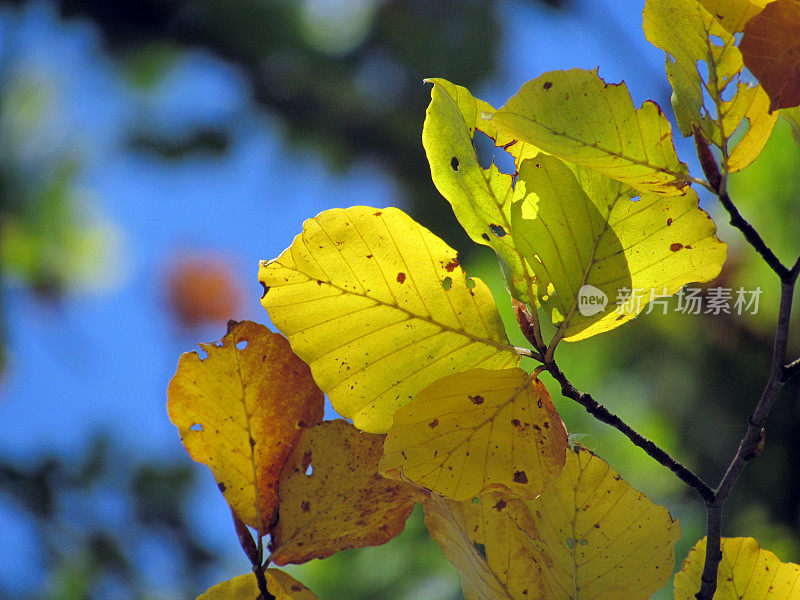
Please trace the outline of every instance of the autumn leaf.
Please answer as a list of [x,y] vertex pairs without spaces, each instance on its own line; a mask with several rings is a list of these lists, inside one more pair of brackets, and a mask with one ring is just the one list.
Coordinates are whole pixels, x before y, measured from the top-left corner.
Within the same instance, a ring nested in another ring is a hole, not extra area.
[[415,502],[423,500],[428,495],[419,487],[382,478],[377,472],[385,436],[361,432],[344,420],[324,422],[304,431],[285,464],[279,483],[279,519],[272,533],[271,560],[274,564],[302,563],[314,558],[325,558],[345,549],[384,544],[401,532]]
[[767,5],[762,11],[747,22],[740,47],[746,65],[764,88],[769,96],[771,111],[800,105],[800,2],[796,0],[776,0]]
[[773,0],[699,0],[699,2],[710,14],[714,15],[719,22],[725,29],[731,33],[735,33],[742,32],[747,22]]
[[321,421],[324,409],[323,394],[313,381],[309,368],[291,350],[285,338],[254,322],[242,321],[216,344],[199,344],[208,355],[204,360],[195,351],[181,355],[176,375],[169,384],[167,405],[170,418],[178,429],[183,443],[192,458],[210,467],[223,494],[238,518],[265,535],[276,515],[277,501],[277,484],[284,461],[304,427]]
[[491,293],[481,280],[465,277],[454,250],[397,208],[356,207],[326,211],[305,222],[303,231],[277,260],[261,262],[259,278],[266,290],[262,302],[274,324],[288,337],[295,352],[310,365],[317,383],[327,393],[335,409],[362,430],[381,433],[389,430],[394,412],[430,383],[450,374],[476,367],[495,369],[517,366],[519,359],[514,348],[509,345]]
[[[666,71],[674,92],[672,102],[680,129],[685,136],[693,135],[694,127],[699,127],[705,138],[722,149],[724,167],[730,171],[738,171],[750,164],[764,148],[778,115],[769,113],[769,99],[762,86],[752,86],[740,79],[744,63],[733,32],[726,30],[717,16],[705,8],[696,0],[647,0],[644,12],[644,31],[649,41],[666,52]],[[739,22],[751,11],[740,2],[736,7],[716,7],[728,11],[728,23]],[[748,122],[747,130],[734,146],[728,142],[744,121]]]
[[412,401],[398,410],[386,439],[380,468],[384,475],[413,482],[448,498],[464,501],[489,490],[505,491],[528,498],[535,498],[559,475],[563,467],[567,448],[567,432],[544,385],[520,369],[496,371],[476,369],[440,379],[417,395]]
[[[236,577],[228,581],[222,582],[212,587],[196,599],[198,600],[256,600],[260,599],[256,576],[252,573],[248,573]],[[317,600],[316,596],[307,588],[288,574],[278,569],[266,569],[265,576],[268,591],[278,600]]]
[[564,470],[554,484],[535,500],[524,500],[496,492],[486,494],[470,502],[460,502],[434,497],[426,503],[426,522],[433,537],[462,575],[462,585],[466,599],[506,598],[510,600],[617,600],[646,600],[670,578],[673,566],[673,545],[680,535],[679,526],[665,508],[656,505],[631,487],[599,457],[579,446],[568,453]]
[[[558,329],[556,337],[576,341],[616,327],[638,315],[654,297],[672,295],[688,282],[707,281],[718,275],[726,258],[726,245],[716,238],[714,222],[699,208],[697,194],[689,188],[683,197],[666,197],[650,194],[633,201],[631,188],[588,169],[577,167],[573,169],[552,156],[543,155],[523,163],[516,186],[525,191],[522,199],[512,206],[512,227],[514,241],[536,273],[539,300]],[[629,293],[626,305],[618,307],[615,300]],[[599,298],[596,304],[579,304],[590,296]]]
[[595,170],[643,192],[671,196],[683,194],[689,178],[687,166],[678,159],[672,141],[671,127],[658,106],[649,101],[637,110],[624,83],[608,85],[593,71],[573,69],[546,73],[527,83],[501,108],[492,115],[488,115],[497,131],[521,141],[528,142],[557,157]]
[[482,169],[472,140],[477,131],[482,131],[502,147],[514,155],[518,166],[522,159],[535,156],[539,149],[500,135],[494,128],[493,121],[482,118],[482,114],[494,112],[494,108],[484,101],[474,98],[467,89],[442,79],[432,79],[431,102],[427,110],[422,137],[434,184],[451,205],[458,220],[473,241],[490,247],[495,251],[503,267],[508,287],[514,297],[530,304],[532,296],[533,274],[515,246],[510,235],[510,208],[515,195],[512,175],[501,173],[494,163],[487,169]]
[[[714,600],[793,600],[800,597],[800,565],[782,562],[774,553],[762,549],[754,538],[721,538],[722,557],[717,574],[717,590],[714,596]],[[706,546],[706,538],[703,538],[692,548],[680,571],[674,576],[674,600],[694,600],[695,595],[700,588],[700,582],[705,560]]]

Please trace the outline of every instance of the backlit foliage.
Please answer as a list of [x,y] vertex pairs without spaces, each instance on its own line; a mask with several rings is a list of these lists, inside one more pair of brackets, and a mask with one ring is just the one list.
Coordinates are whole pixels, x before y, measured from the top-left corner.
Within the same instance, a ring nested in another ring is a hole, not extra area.
[[[252,322],[234,323],[219,344],[202,344],[209,357],[185,354],[169,389],[169,412],[189,453],[212,470],[238,521],[239,538],[256,571],[211,588],[202,598],[255,599],[259,594],[295,600],[314,598],[310,591],[288,576],[261,563],[296,564],[351,548],[384,543],[400,532],[415,502],[423,502],[429,532],[461,575],[467,600],[645,600],[671,578],[680,528],[666,508],[655,505],[593,452],[568,442],[568,432],[539,374],[544,369],[561,382],[563,395],[592,406],[566,382],[553,359],[557,343],[598,335],[635,318],[654,297],[672,295],[689,282],[708,282],[720,273],[728,251],[708,214],[699,208],[696,187],[704,186],[721,195],[728,174],[748,166],[762,149],[782,108],[796,127],[796,81],[775,82],[774,71],[797,73],[798,63],[785,64],[791,52],[772,58],[764,28],[775,13],[795,15],[797,2],[741,0],[646,0],[644,35],[664,52],[679,131],[696,137],[707,182],[691,172],[675,151],[672,128],[662,110],[651,100],[636,108],[624,83],[605,83],[596,72],[577,69],[540,74],[498,109],[445,79],[430,79],[432,90],[422,136],[434,183],[472,240],[495,250],[530,349],[511,346],[488,287],[465,273],[454,250],[397,208],[355,207],[325,211],[310,219],[282,255],[261,263],[262,302],[279,334]],[[749,539],[724,539],[717,599],[797,598],[800,567],[784,563]],[[700,585],[705,540],[699,541],[675,579],[675,600],[691,599]],[[515,159],[513,174],[480,164],[472,141],[479,130]],[[622,313],[614,303],[581,305],[586,290],[609,299],[628,289],[634,308]],[[322,391],[345,419],[322,423]],[[743,76],[745,63],[766,74],[758,86]],[[543,363],[533,374],[518,368],[522,355]],[[789,25],[792,35],[781,34],[791,50],[800,38],[800,24]],[[556,329],[544,340],[540,320],[546,316]],[[244,525],[256,529],[256,544]]]

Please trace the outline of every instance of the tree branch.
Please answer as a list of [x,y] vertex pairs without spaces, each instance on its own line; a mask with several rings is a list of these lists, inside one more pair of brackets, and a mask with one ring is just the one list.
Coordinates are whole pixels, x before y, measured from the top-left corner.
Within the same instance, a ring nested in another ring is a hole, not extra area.
[[781,262],[770,248],[765,243],[761,237],[748,221],[743,218],[736,207],[731,200],[727,192],[723,192],[718,195],[720,202],[730,215],[730,225],[740,230],[745,238],[762,257],[769,266],[780,278],[782,282],[787,281],[791,275],[791,271]]
[[722,507],[748,462],[760,454],[760,446],[763,442],[764,425],[777,396],[787,378],[785,364],[792,304],[795,285],[798,274],[794,268],[781,278],[781,298],[772,359],[769,378],[759,401],[749,420],[749,425],[735,455],[715,492],[713,501],[707,504],[707,549],[700,590],[696,595],[697,600],[712,600],[717,586],[717,576],[719,563],[722,557],[720,548],[721,538]]
[[560,383],[562,395],[572,399],[582,405],[593,416],[599,420],[617,429],[655,460],[672,471],[683,481],[698,492],[707,503],[714,500],[714,491],[694,473],[676,460],[660,447],[637,432],[620,418],[593,399],[589,394],[582,393],[573,386],[553,360],[544,364],[544,368]]

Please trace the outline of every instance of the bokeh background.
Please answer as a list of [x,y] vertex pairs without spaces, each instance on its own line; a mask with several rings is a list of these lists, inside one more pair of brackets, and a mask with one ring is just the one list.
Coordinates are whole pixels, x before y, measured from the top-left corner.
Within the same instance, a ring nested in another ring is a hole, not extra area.
[[[210,585],[249,570],[238,544],[228,510],[207,469],[190,461],[165,413],[165,391],[180,353],[223,336],[228,317],[268,322],[256,277],[258,260],[276,257],[301,229],[302,220],[332,206],[400,206],[459,250],[468,272],[489,282],[516,342],[510,308],[493,255],[471,245],[431,183],[419,137],[430,92],[422,78],[437,75],[467,86],[477,95],[499,106],[526,81],[549,69],[598,67],[606,81],[626,80],[637,103],[651,97],[670,113],[663,53],[645,42],[641,30],[642,2],[575,0],[224,0],[51,0],[0,3],[0,599],[192,599]],[[729,262],[715,285],[763,289],[757,315],[650,314],[610,333],[559,349],[560,360],[571,379],[715,484],[733,453],[766,377],[778,298],[776,279],[741,241],[708,197],[702,199],[730,246]],[[461,598],[457,575],[426,533],[417,510],[402,535],[381,548],[350,551],[296,568],[296,574],[324,600],[390,599],[451,600]],[[765,453],[745,473],[727,507],[725,534],[754,536],[783,559],[800,562],[800,381],[785,388],[768,425]],[[784,261],[792,261],[800,248],[800,150],[781,121],[758,162],[731,181],[732,196]],[[606,458],[627,480],[680,517],[684,537],[676,548],[676,569],[703,531],[704,515],[700,499],[616,432],[592,421],[545,379],[569,429],[580,441]],[[699,176],[689,141],[678,140],[678,151]],[[793,357],[800,349],[795,325],[790,346]],[[503,151],[480,147],[487,162]],[[667,585],[657,598],[672,597]]]

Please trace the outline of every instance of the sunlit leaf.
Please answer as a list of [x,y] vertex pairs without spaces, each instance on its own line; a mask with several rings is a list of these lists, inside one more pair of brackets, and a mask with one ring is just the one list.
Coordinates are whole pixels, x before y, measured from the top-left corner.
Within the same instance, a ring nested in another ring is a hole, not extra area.
[[[210,588],[203,594],[199,596],[196,600],[259,600],[259,590],[255,574],[248,573],[236,577],[228,581],[222,582]],[[310,590],[286,573],[278,569],[266,569],[265,576],[268,591],[278,600],[317,600],[315,595]]]
[[776,0],[765,7],[762,11],[747,22],[740,46],[745,64],[759,81],[770,97],[770,110],[800,106],[800,4],[795,0]]
[[467,89],[441,79],[432,79],[431,102],[427,110],[422,137],[430,166],[433,181],[439,191],[450,203],[457,218],[474,242],[492,247],[503,264],[507,282],[514,297],[529,303],[532,295],[533,273],[515,247],[510,236],[510,209],[514,196],[513,175],[501,173],[493,163],[488,169],[483,169],[479,162],[473,142],[474,133],[481,131],[493,139],[498,146],[506,147],[515,157],[518,165],[522,159],[537,155],[538,150],[530,145],[499,135],[494,129],[493,121],[482,118],[483,113],[494,113],[494,108],[487,103],[473,97]]
[[[680,128],[685,136],[692,135],[694,126],[699,127],[707,139],[722,149],[728,170],[737,171],[750,164],[762,150],[778,116],[769,112],[769,100],[762,86],[752,87],[740,79],[744,64],[733,33],[724,27],[717,16],[705,8],[696,0],[647,0],[644,12],[644,30],[648,41],[667,52],[666,71],[673,88],[673,105]],[[729,11],[728,23],[739,22],[756,9],[747,3],[739,3],[735,6],[724,6],[719,9]],[[728,142],[745,120],[748,129],[734,146]]]
[[491,294],[483,281],[466,277],[452,248],[397,208],[378,209],[360,206],[326,211],[305,222],[303,232],[278,259],[260,264],[259,278],[266,289],[262,302],[275,325],[288,337],[295,352],[310,365],[315,378],[338,412],[367,432],[388,432],[394,412],[427,385],[446,375],[476,367],[499,369],[516,366],[519,358],[509,344]]
[[566,466],[556,483],[535,500],[523,500],[496,492],[484,495],[472,502],[458,502],[435,497],[426,503],[426,521],[433,537],[462,575],[462,585],[466,599],[503,598],[519,600],[646,600],[671,577],[673,565],[673,545],[680,535],[680,528],[665,508],[656,505],[621,479],[605,462],[587,450],[577,447],[568,453]]
[[[782,562],[775,554],[761,548],[754,538],[721,538],[722,559],[719,565],[717,580],[717,590],[714,596],[714,600],[793,600],[800,597],[800,565]],[[706,538],[702,538],[690,552],[681,569],[674,577],[674,600],[693,600],[700,587],[700,582],[704,564],[706,548]]]
[[272,562],[279,565],[305,562],[313,558],[324,558],[344,549],[383,544],[401,532],[415,502],[425,499],[427,495],[423,489],[406,483],[385,479],[377,473],[385,436],[361,432],[342,419],[324,422],[304,431],[286,462],[279,484],[279,519],[272,533]]
[[632,189],[589,170],[578,167],[573,171],[555,157],[542,155],[523,164],[518,177],[517,189],[525,188],[527,195],[512,206],[512,225],[514,240],[536,273],[540,302],[554,323],[560,326],[559,335],[572,342],[614,328],[638,315],[653,298],[674,294],[686,283],[707,281],[719,274],[726,255],[726,245],[716,238],[714,222],[698,206],[698,196],[689,188],[684,196],[672,197],[646,195],[635,201],[631,199]]
[[670,125],[658,106],[649,101],[637,110],[624,83],[607,85],[594,71],[572,69],[546,73],[529,82],[499,110],[489,117],[499,132],[530,143],[562,159],[591,168],[641,191],[669,195],[682,195],[687,184],[688,170],[675,153]]
[[304,427],[319,422],[323,416],[323,394],[313,381],[309,368],[291,350],[285,338],[256,323],[245,321],[240,323],[216,344],[199,344],[208,355],[204,360],[195,351],[181,355],[177,371],[168,388],[168,410],[171,421],[177,426],[183,443],[192,458],[210,467],[222,492],[236,515],[245,523],[265,534],[276,515],[278,479],[285,459]]
[[754,16],[760,12],[765,6],[773,0],[699,0],[699,3],[710,13],[715,16],[721,25],[728,31],[732,33],[737,33],[743,31],[746,23]]
[[397,412],[385,443],[381,470],[385,475],[412,481],[446,497],[464,501],[489,490],[507,491],[528,498],[534,498],[559,475],[563,467],[567,448],[567,432],[544,385],[520,369],[497,371],[477,369],[439,379]]

